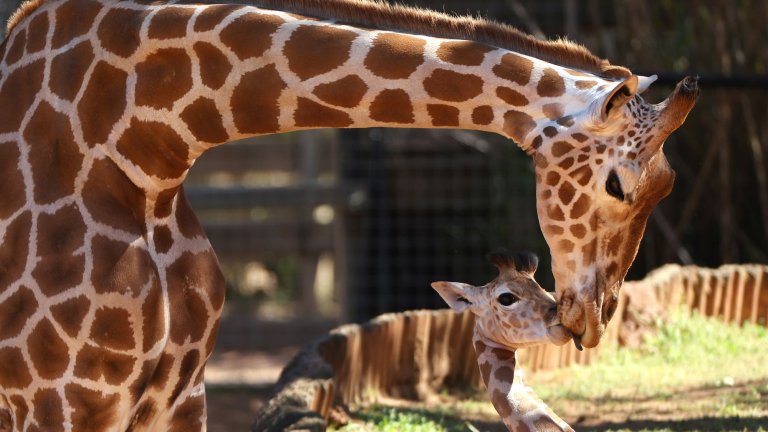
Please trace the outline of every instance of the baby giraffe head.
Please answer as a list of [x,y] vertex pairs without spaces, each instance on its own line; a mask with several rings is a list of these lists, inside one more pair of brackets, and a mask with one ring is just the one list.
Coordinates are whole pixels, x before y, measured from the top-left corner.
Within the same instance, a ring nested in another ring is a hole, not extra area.
[[503,250],[490,254],[490,260],[499,269],[499,274],[494,280],[483,286],[476,286],[455,282],[433,282],[432,286],[453,310],[460,312],[469,309],[476,317],[476,335],[493,344],[514,350],[520,348],[550,342],[561,346],[571,340],[571,333],[559,323],[555,299],[533,279],[538,263],[537,257],[530,253],[511,254]]

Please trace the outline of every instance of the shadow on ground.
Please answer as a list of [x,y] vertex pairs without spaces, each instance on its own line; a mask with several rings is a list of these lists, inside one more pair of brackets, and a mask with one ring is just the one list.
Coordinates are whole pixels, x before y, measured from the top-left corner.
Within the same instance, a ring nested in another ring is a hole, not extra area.
[[612,423],[604,423],[582,428],[577,424],[573,427],[578,431],[593,431],[598,432],[607,431],[626,430],[635,431],[648,429],[653,430],[688,431],[756,431],[763,429],[768,429],[768,418],[762,417],[704,417],[700,418],[670,421],[656,420],[632,420],[624,422]]

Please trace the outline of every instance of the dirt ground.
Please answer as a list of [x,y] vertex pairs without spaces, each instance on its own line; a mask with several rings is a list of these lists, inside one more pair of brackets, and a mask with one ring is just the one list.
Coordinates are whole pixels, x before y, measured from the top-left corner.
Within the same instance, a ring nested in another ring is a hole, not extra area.
[[299,349],[297,348],[284,348],[284,349],[262,352],[215,352],[206,367],[206,386],[208,409],[208,430],[212,432],[231,432],[248,431],[257,411],[268,398],[271,387],[277,380],[282,369]]

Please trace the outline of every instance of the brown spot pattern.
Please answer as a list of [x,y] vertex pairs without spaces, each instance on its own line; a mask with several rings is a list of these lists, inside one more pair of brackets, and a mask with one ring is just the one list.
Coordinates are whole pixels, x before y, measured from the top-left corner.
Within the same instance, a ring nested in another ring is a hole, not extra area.
[[127,9],[111,9],[102,19],[97,32],[98,38],[102,47],[108,51],[122,57],[126,58],[132,55],[138,48],[141,42],[140,37],[140,29],[146,13]]
[[564,112],[562,104],[557,103],[552,103],[550,104],[546,104],[542,106],[542,112],[548,119],[552,120],[556,120],[562,117]]
[[41,430],[55,432],[64,431],[64,422],[63,403],[56,389],[41,389],[36,392],[32,401],[34,408],[34,418],[38,426]]
[[192,238],[204,235],[204,232],[187,199],[183,188],[180,188],[177,194],[176,207],[176,213],[175,215],[178,228],[183,236],[187,238]]
[[269,49],[272,43],[271,37],[284,22],[282,19],[276,16],[261,14],[249,13],[236,19],[221,31],[220,36],[221,42],[228,47],[242,60],[260,57]]
[[537,93],[543,97],[558,97],[565,93],[565,83],[562,77],[552,68],[546,68],[543,73],[542,77],[541,77],[537,86]]
[[294,116],[295,123],[297,127],[345,127],[352,125],[352,119],[346,112],[325,106],[307,98],[298,97],[297,106]]
[[545,181],[547,185],[552,186],[556,186],[559,182],[561,178],[560,174],[554,171],[550,171],[546,176],[546,177]]
[[203,426],[201,420],[202,415],[205,411],[205,401],[203,396],[188,397],[182,404],[175,409],[171,422],[171,430],[202,430]]
[[596,81],[586,80],[579,80],[575,82],[575,84],[576,88],[584,90],[584,89],[588,89],[593,87],[598,84],[597,83]]
[[180,38],[186,36],[186,30],[188,22],[193,14],[194,10],[189,8],[171,7],[165,7],[157,12],[153,17],[148,30],[148,37],[152,39],[165,39]]
[[494,49],[490,46],[470,41],[448,41],[441,44],[437,51],[437,57],[448,63],[467,66],[477,66],[481,65],[487,53]]
[[83,83],[87,70],[94,58],[93,47],[89,41],[84,41],[73,47],[54,57],[51,67],[51,75],[49,81],[49,86],[52,92],[64,99],[72,102]]
[[188,387],[194,375],[198,368],[200,361],[200,355],[197,350],[193,350],[186,353],[181,362],[180,367],[178,372],[179,378],[168,400],[168,406],[172,406],[173,404],[178,398],[183,390]]
[[90,300],[84,296],[79,296],[51,307],[51,312],[53,317],[56,321],[69,336],[74,338],[78,336],[82,328],[82,323],[86,315],[90,308]]
[[103,6],[92,0],[70,0],[58,7],[56,11],[56,24],[52,39],[52,46],[54,49],[59,48],[67,43],[74,38],[85,34],[92,28],[93,22],[96,16]]
[[512,412],[509,402],[505,394],[498,390],[494,390],[491,399],[492,402],[499,415],[505,418],[509,417]]
[[484,126],[491,124],[494,119],[494,115],[492,107],[488,106],[481,106],[474,109],[472,115],[472,119],[475,124]]
[[408,93],[403,90],[394,89],[384,90],[376,96],[370,107],[370,118],[373,120],[388,123],[410,124],[415,121],[413,107]]
[[574,204],[571,210],[570,215],[571,219],[577,219],[584,215],[588,211],[592,201],[590,197],[585,194],[581,194],[577,200]]
[[89,336],[91,340],[100,346],[117,350],[132,350],[135,346],[134,336],[135,332],[128,311],[122,309],[107,307],[102,307],[95,311],[93,324]]
[[[220,275],[214,260],[206,253],[194,254],[187,252],[167,268],[168,298],[170,308],[176,314],[171,322],[170,335],[171,341],[177,344],[182,344],[199,342],[203,338],[207,325],[209,314],[202,296],[211,284],[210,274]],[[213,271],[208,275],[204,271]]]
[[364,65],[375,75],[387,79],[406,79],[412,75],[420,65],[424,63],[424,49],[426,41],[412,36],[390,33],[382,33],[377,36],[364,61]]
[[561,157],[565,155],[574,150],[574,148],[569,142],[565,141],[556,141],[552,146],[551,152],[554,157]]
[[175,362],[175,357],[165,352],[160,358],[156,365],[154,374],[151,381],[151,387],[157,389],[162,389],[167,385],[171,370]]
[[503,131],[520,144],[523,144],[527,135],[536,127],[536,123],[531,116],[523,112],[512,110],[506,112],[504,117],[505,121]]
[[34,314],[38,307],[38,303],[32,291],[25,287],[20,287],[17,291],[0,304],[0,342],[5,340],[18,336],[26,324],[27,320]]
[[24,49],[26,44],[26,29],[23,29],[17,32],[9,46],[10,48],[6,51],[5,58],[5,63],[8,65],[12,65],[22,58],[24,53]]
[[509,104],[513,106],[524,106],[529,103],[528,99],[522,94],[510,88],[504,87],[498,87],[497,90],[497,96],[504,101]]
[[213,100],[204,97],[200,97],[182,111],[181,118],[187,125],[192,133],[199,141],[217,144],[222,143],[228,140],[229,136],[223,125],[223,120],[220,111]]
[[189,92],[192,88],[192,62],[184,49],[173,48],[159,49],[136,66],[137,81],[135,98],[137,106],[147,106],[159,109],[171,109],[176,101]]
[[127,73],[110,65],[105,62],[101,61],[95,67],[82,98],[77,107],[83,134],[85,141],[92,146],[105,141],[112,130],[113,126],[122,115],[127,103],[124,97],[116,97],[115,95],[126,95]]
[[74,193],[75,185],[75,179],[79,171],[83,158],[75,141],[68,117],[55,111],[47,102],[42,102],[33,115],[24,133],[29,149],[29,160],[31,165],[34,182],[34,196],[37,203],[48,204]]
[[38,374],[41,378],[50,380],[58,378],[65,372],[69,364],[69,358],[68,347],[64,340],[59,336],[51,322],[46,317],[38,323],[29,336],[27,342],[28,351],[34,367]]
[[351,44],[357,35],[352,31],[334,28],[329,26],[302,26],[294,31],[284,47],[284,54],[288,60],[289,67],[300,79],[305,80],[331,71],[343,65],[350,56]]
[[26,266],[28,251],[29,238],[32,218],[30,212],[26,212],[21,214],[7,226],[2,243],[0,246],[0,291],[5,291],[9,285],[17,280],[22,274]]
[[110,159],[105,158],[94,162],[88,179],[83,187],[83,201],[94,220],[129,233],[140,235],[145,231],[144,220],[145,198],[143,192],[127,178],[124,172]]
[[200,67],[200,71],[203,84],[214,90],[221,88],[232,70],[232,66],[224,54],[219,51],[215,46],[205,42],[198,42],[194,44],[193,48],[197,56]]
[[83,245],[86,227],[81,214],[74,204],[62,208],[52,215],[41,214],[38,219],[38,256],[40,260],[32,274],[44,294],[51,296],[58,294],[81,283],[85,268],[85,260],[82,254],[75,256],[74,251]]
[[165,218],[171,215],[173,209],[173,205],[176,196],[179,190],[179,186],[174,188],[168,189],[158,193],[154,206],[154,214],[157,219]]
[[0,387],[7,389],[21,389],[30,385],[32,381],[32,377],[24,359],[21,349],[17,347],[0,348]]
[[558,134],[558,132],[556,128],[552,126],[548,126],[543,129],[543,134],[549,138],[552,138]]
[[561,208],[557,204],[553,204],[548,206],[547,211],[547,215],[550,220],[555,221],[565,221],[565,216]]
[[223,20],[229,15],[242,8],[242,6],[236,5],[213,5],[205,8],[200,14],[196,20],[193,29],[197,32],[204,32],[212,30]]
[[11,395],[9,400],[14,411],[17,424],[23,424],[26,420],[29,410],[26,402],[24,398],[18,395]]
[[313,94],[323,101],[330,104],[346,108],[353,108],[359,105],[362,99],[368,91],[368,86],[362,79],[355,75],[350,75],[330,83],[318,85],[314,90]]
[[571,232],[576,238],[581,239],[585,237],[587,233],[587,230],[585,226],[581,224],[571,225],[570,230]]
[[150,351],[165,334],[164,324],[165,316],[164,302],[161,288],[159,284],[152,284],[142,306],[141,313],[143,322],[142,333],[143,338],[142,343],[142,348],[145,353]]
[[154,263],[148,253],[143,249],[99,235],[92,240],[92,247],[94,256],[93,269],[91,276],[91,280],[97,293],[119,293],[137,296],[141,293],[141,289],[152,279],[155,283],[159,277]]
[[575,133],[571,135],[575,140],[581,143],[582,143],[588,140],[588,136],[582,133]]
[[163,179],[176,179],[182,177],[189,167],[188,157],[189,157],[187,145],[174,129],[164,123],[148,121],[142,121],[132,118],[129,127],[117,141],[117,150],[128,159],[142,169],[146,174]]
[[502,62],[498,65],[494,66],[493,71],[499,77],[521,85],[526,85],[530,80],[533,67],[533,62],[527,58],[511,53],[507,53],[502,58]]
[[47,13],[40,13],[31,20],[28,26],[28,31],[27,46],[26,48],[27,54],[33,54],[45,48],[47,33],[48,35],[48,30],[49,22]]
[[574,179],[576,182],[582,186],[586,186],[590,181],[592,177],[592,170],[589,165],[585,165],[578,168],[570,173],[570,177]]
[[86,388],[76,384],[67,384],[65,387],[65,396],[73,410],[72,417],[73,424],[79,425],[79,431],[86,432],[98,432],[109,429],[116,421],[119,398],[119,394],[107,394]]
[[26,199],[24,182],[20,168],[20,152],[15,142],[8,142],[6,143],[0,143],[0,183],[3,189],[3,195],[0,201],[0,218],[5,219],[9,217],[24,205]]
[[495,370],[494,375],[495,379],[505,383],[512,383],[514,378],[514,370],[507,366],[502,366]]
[[474,98],[481,94],[483,89],[483,80],[478,76],[471,74],[464,74],[444,69],[435,69],[431,75],[424,80],[424,88],[429,95],[440,100],[455,102],[463,102]]
[[563,182],[558,191],[558,195],[561,201],[564,205],[568,205],[572,200],[576,192],[575,188],[568,182]]
[[459,118],[460,112],[458,108],[449,105],[435,104],[429,104],[427,107],[428,113],[432,119],[432,125],[436,127],[455,127],[459,126]]
[[125,381],[133,371],[133,367],[136,361],[135,357],[117,353],[88,344],[86,344],[77,354],[74,367],[74,375],[81,378],[97,381],[103,377],[108,384],[115,385],[119,385]]
[[33,103],[38,92],[42,85],[45,60],[39,60],[14,71],[8,75],[0,91],[0,125],[0,133],[17,132],[21,125],[22,119]]
[[256,134],[277,132],[279,128],[278,117],[280,112],[277,102],[279,97],[286,86],[275,66],[271,64],[264,67],[245,74],[235,89],[232,99],[231,104],[235,125],[241,133],[251,133]]

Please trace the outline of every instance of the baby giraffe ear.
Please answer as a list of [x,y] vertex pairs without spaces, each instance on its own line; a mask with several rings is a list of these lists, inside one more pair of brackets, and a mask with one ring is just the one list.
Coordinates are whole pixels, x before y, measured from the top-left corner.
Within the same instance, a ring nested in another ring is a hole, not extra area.
[[519,252],[515,254],[515,260],[517,264],[518,271],[524,273],[530,274],[532,276],[534,275],[537,269],[538,263],[538,257],[534,254],[530,252]]
[[635,96],[638,88],[638,78],[636,75],[632,75],[617,85],[614,89],[608,96],[602,106],[601,115],[603,121],[607,120],[611,113],[622,107]]
[[433,282],[431,285],[438,293],[448,305],[452,309],[458,312],[462,312],[473,304],[466,298],[470,294],[471,285],[454,282]]

